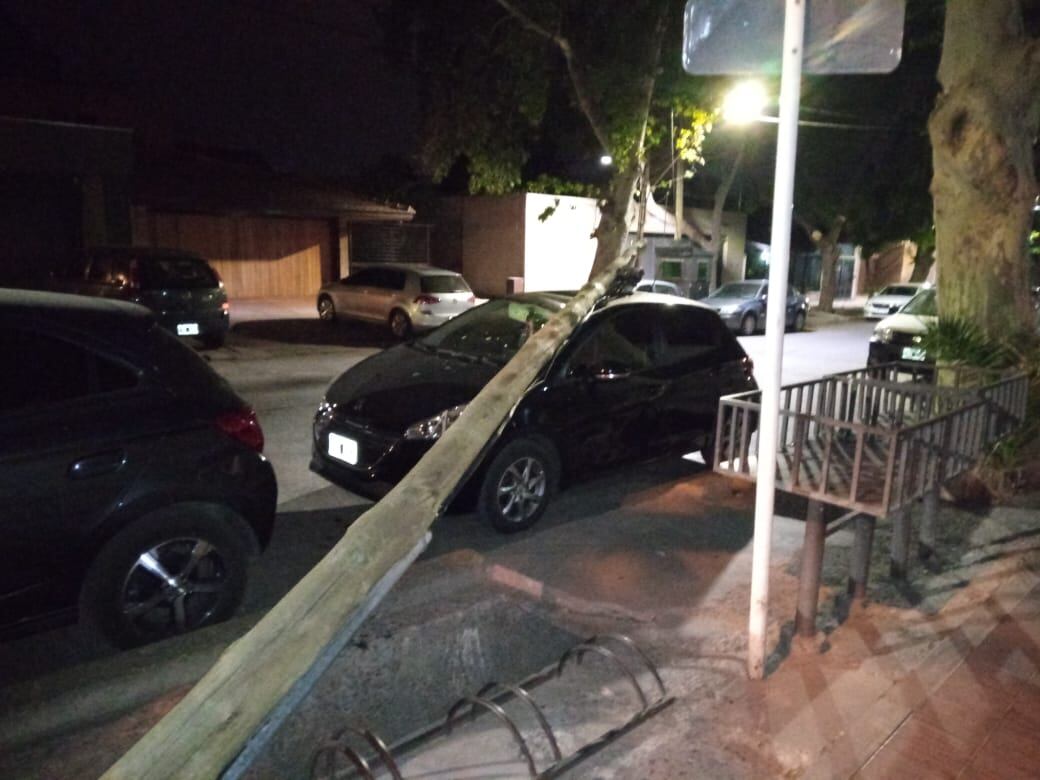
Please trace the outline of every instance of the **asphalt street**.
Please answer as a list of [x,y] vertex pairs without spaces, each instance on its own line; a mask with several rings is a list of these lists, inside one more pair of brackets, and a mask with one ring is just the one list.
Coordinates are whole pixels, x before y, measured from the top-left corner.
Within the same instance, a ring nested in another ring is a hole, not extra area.
[[[266,453],[275,467],[279,483],[279,520],[271,546],[253,568],[244,611],[255,614],[266,610],[324,555],[369,502],[308,472],[311,418],[329,383],[343,370],[390,344],[381,330],[357,325],[320,323],[304,308],[287,312],[265,309],[235,326],[226,348],[205,353],[211,363],[257,411],[266,436]],[[785,384],[865,365],[871,322],[837,317],[813,316],[808,332],[786,334],[783,370]],[[75,625],[0,644],[0,685],[30,679],[113,653]],[[703,471],[702,465],[680,462],[628,469],[621,480],[617,473],[576,487],[560,498],[562,512],[551,512],[540,524],[553,525],[575,516],[590,516],[626,504],[628,494],[636,494],[653,486],[677,483]],[[428,560],[456,550],[474,550],[484,554],[504,547],[512,540],[483,527],[473,515],[448,518],[438,525],[433,544],[424,556]],[[756,365],[763,365],[766,340],[762,335],[739,339]]]

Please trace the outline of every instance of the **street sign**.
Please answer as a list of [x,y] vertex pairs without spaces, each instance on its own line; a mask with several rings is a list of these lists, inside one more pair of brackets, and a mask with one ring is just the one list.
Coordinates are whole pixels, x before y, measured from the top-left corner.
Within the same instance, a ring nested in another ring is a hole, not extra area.
[[[780,75],[785,0],[689,0],[685,12],[683,58],[684,70],[694,75]],[[900,63],[906,0],[805,0],[806,9],[803,74],[888,73]]]

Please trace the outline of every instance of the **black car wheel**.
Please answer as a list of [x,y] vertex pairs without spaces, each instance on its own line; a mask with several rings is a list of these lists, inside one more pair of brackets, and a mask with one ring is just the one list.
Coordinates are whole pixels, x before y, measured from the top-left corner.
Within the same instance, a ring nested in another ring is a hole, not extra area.
[[508,443],[492,460],[483,480],[478,505],[479,515],[497,530],[504,533],[521,531],[533,525],[545,511],[550,497],[555,491],[559,474],[559,459],[551,445],[535,438],[521,438]]
[[741,321],[740,328],[741,335],[750,336],[755,334],[758,328],[758,323],[756,315],[753,313],[746,313]]
[[402,339],[407,338],[411,332],[411,321],[405,312],[399,309],[395,309],[391,314],[389,320],[389,324],[391,331],[395,338]]
[[323,295],[318,298],[317,308],[319,319],[326,322],[333,322],[336,318],[335,304],[328,295]]
[[806,322],[806,314],[802,311],[798,311],[794,317],[793,326],[793,330],[796,332],[800,332],[804,330]]
[[204,515],[187,508],[171,508],[146,515],[116,534],[102,549],[90,567],[81,594],[81,614],[118,647],[134,647],[225,620],[237,609],[244,595],[249,545],[244,531],[233,519]]

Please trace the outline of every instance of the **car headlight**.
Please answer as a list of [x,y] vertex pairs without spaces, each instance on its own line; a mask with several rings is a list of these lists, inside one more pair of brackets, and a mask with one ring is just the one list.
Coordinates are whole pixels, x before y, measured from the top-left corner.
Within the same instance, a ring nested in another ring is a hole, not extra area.
[[739,305],[730,305],[722,307],[718,312],[722,315],[732,315],[737,313],[741,310]]
[[431,417],[411,425],[404,433],[404,438],[414,440],[436,440],[446,431],[448,427],[456,421],[466,407],[465,403],[445,410]]
[[890,343],[892,338],[893,333],[892,328],[888,327],[876,329],[873,336],[873,340],[880,343]]

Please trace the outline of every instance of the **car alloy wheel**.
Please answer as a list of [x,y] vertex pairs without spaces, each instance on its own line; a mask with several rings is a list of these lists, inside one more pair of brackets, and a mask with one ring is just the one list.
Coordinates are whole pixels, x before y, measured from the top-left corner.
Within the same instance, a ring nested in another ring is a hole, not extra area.
[[510,523],[523,524],[534,516],[546,499],[547,491],[547,480],[545,471],[541,463],[533,457],[523,457],[506,468],[498,482],[497,491],[498,504],[501,515]]
[[511,533],[526,529],[535,523],[544,512],[556,488],[560,467],[557,453],[550,442],[539,436],[517,438],[507,443],[490,462],[481,485],[478,510],[482,518],[500,532]]
[[332,300],[327,296],[322,296],[318,301],[317,307],[320,320],[328,322],[334,321],[336,318],[335,306]]
[[228,565],[223,554],[215,545],[203,538],[187,537],[167,540],[141,553],[126,575],[121,592],[121,610],[126,620],[143,636],[164,636],[188,632],[205,624],[214,615],[229,584]]
[[390,328],[393,335],[399,339],[403,339],[407,337],[411,330],[411,323],[407,315],[402,311],[398,309],[393,311],[390,316]]
[[740,327],[742,335],[749,336],[754,335],[757,330],[757,317],[752,313],[748,313],[742,318]]
[[246,588],[248,555],[253,546],[250,529],[240,518],[224,513],[215,516],[213,508],[196,505],[174,505],[144,515],[117,532],[99,551],[85,576],[80,596],[80,612],[86,621],[119,647],[134,647],[228,619],[241,603]]

